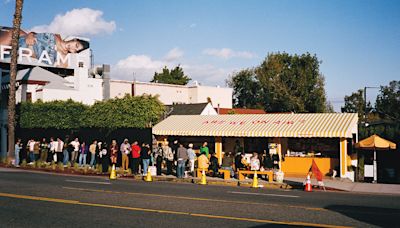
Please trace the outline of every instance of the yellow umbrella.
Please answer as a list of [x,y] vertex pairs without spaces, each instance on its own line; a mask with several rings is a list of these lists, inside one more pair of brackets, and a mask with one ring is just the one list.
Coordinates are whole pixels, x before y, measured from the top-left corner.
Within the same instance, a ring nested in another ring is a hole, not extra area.
[[375,134],[371,136],[365,139],[364,139],[357,143],[355,145],[356,148],[370,150],[379,150],[396,149],[396,144],[378,136],[378,135]]
[[355,147],[361,149],[370,150],[374,150],[374,159],[373,163],[374,177],[374,181],[376,184],[377,180],[377,167],[376,154],[376,150],[381,150],[396,149],[396,144],[380,137],[375,134],[355,144]]

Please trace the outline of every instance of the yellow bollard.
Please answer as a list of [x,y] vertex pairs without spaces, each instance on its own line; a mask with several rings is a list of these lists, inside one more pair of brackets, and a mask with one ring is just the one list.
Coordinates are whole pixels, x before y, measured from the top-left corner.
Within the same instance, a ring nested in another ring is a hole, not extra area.
[[255,171],[252,185],[252,188],[258,188],[259,187],[258,184],[257,171]]
[[152,182],[152,177],[149,169],[148,168],[147,174],[144,180],[147,182]]
[[201,185],[206,185],[207,184],[205,171],[203,168],[201,180],[199,183]]
[[112,180],[118,179],[117,178],[115,166],[115,164],[113,164],[109,179]]

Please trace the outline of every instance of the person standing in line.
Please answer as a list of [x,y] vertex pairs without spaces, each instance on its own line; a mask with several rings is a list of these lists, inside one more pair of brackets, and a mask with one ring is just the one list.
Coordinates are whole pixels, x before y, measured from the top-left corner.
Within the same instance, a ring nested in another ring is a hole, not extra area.
[[40,144],[40,151],[41,149],[40,156],[40,161],[43,162],[47,162],[49,147],[50,147],[46,140],[46,138],[43,138]]
[[80,147],[80,143],[78,138],[75,138],[74,141],[73,141],[70,143],[73,147],[73,149],[71,153],[71,157],[70,161],[72,165],[73,164],[77,161],[77,158],[79,153]]
[[79,157],[79,166],[86,165],[86,161],[88,150],[88,148],[85,142],[83,141],[81,145],[80,144]]
[[120,145],[120,149],[122,156],[122,170],[125,172],[129,167],[129,156],[131,149],[131,147],[129,143],[128,139],[124,139],[123,143]]
[[232,155],[232,152],[229,151],[226,156],[223,157],[222,162],[221,169],[228,170],[230,171],[230,176],[233,177],[235,173],[234,172],[234,159]]
[[177,150],[177,178],[183,178],[184,176],[185,169],[186,165],[186,162],[188,159],[187,149],[184,147],[182,143],[181,144],[180,142],[179,147]]
[[111,165],[116,165],[117,161],[118,151],[118,147],[117,142],[114,138],[114,140],[112,140],[112,142],[110,146],[110,157]]
[[196,154],[193,149],[193,145],[191,142],[188,146],[187,152],[189,161],[189,170],[192,175],[193,177],[194,175],[194,166],[196,155]]
[[210,162],[210,166],[209,168],[212,172],[212,176],[215,177],[218,175],[218,167],[219,169],[218,159],[215,155],[215,152],[211,152],[211,156],[209,160]]
[[204,152],[208,159],[209,157],[209,152],[208,143],[206,142],[204,142],[202,146],[200,148],[200,154]]
[[57,157],[57,162],[61,163],[62,161],[63,163],[63,157],[64,153],[63,148],[64,150],[64,142],[59,138],[57,138],[57,143],[56,152],[55,150]]
[[69,155],[68,148],[69,142],[69,138],[68,134],[65,138],[64,142],[63,143],[63,149],[62,154],[63,152],[63,157],[62,161],[64,165],[65,166],[69,160]]
[[177,167],[177,151],[179,147],[179,145],[178,140],[174,140],[172,145],[171,146],[172,152],[174,156],[173,161],[174,161],[173,164],[173,169],[178,170],[176,169]]
[[34,160],[37,161],[39,160],[40,156],[40,143],[39,141],[35,141],[34,148]]
[[96,161],[95,160],[96,164],[100,165],[102,164],[101,153],[103,146],[103,142],[101,141],[99,141],[97,142],[96,151],[95,157]]
[[148,169],[150,162],[151,152],[149,144],[146,144],[142,147],[141,152],[141,157],[143,164],[143,174],[144,176],[147,175]]
[[157,170],[157,174],[158,176],[162,174],[162,165],[164,152],[163,151],[162,145],[160,142],[158,145],[154,156],[155,158]]
[[50,160],[55,161],[53,162],[57,162],[57,158],[56,149],[58,144],[57,140],[56,142],[52,136],[50,139],[50,154],[51,152]]
[[15,149],[14,154],[15,152],[15,158],[14,165],[15,167],[19,167],[20,161],[20,152],[22,148],[21,139],[18,138],[16,143],[15,145]]
[[101,147],[99,154],[100,162],[102,166],[102,173],[108,173],[109,165],[110,158],[109,151],[107,151],[107,143],[102,143],[100,149]]
[[164,156],[163,154],[163,156],[166,161],[167,167],[167,175],[171,175],[172,174],[172,170],[174,159],[174,155],[171,148],[168,144],[169,144],[168,141],[166,141],[163,147]]
[[132,158],[131,162],[132,166],[132,173],[135,175],[137,175],[139,172],[140,152],[141,152],[140,146],[139,146],[137,141],[134,141],[134,142],[131,147]]
[[36,141],[35,143],[34,139],[30,139],[28,142],[29,152],[30,164],[33,164],[35,161],[35,156],[34,152]]
[[95,139],[90,146],[89,148],[90,156],[91,156],[90,159],[90,167],[93,168],[94,168],[96,159],[96,154],[97,142]]

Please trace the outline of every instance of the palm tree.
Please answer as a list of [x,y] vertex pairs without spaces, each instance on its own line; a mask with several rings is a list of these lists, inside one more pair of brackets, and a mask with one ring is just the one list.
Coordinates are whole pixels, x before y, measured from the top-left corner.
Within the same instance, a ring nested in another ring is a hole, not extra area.
[[8,112],[8,157],[14,157],[15,143],[15,118],[16,96],[16,87],[15,89],[17,70],[18,46],[20,33],[20,29],[22,17],[23,0],[16,0],[16,4],[14,17],[13,21],[12,42],[11,44],[12,48],[11,52],[10,73],[10,85],[9,89]]

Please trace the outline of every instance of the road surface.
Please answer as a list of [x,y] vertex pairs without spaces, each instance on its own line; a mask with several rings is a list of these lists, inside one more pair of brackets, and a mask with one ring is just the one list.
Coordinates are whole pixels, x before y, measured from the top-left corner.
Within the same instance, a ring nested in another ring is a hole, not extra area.
[[295,190],[254,189],[242,187],[200,185],[188,183],[162,182],[149,182],[120,179],[111,181],[103,177],[91,177],[32,172],[15,169],[0,169],[0,227],[118,227],[278,227],[293,226],[308,227],[312,226],[319,227],[399,227],[400,211],[400,196],[390,195],[375,195],[338,192],[306,192]]

